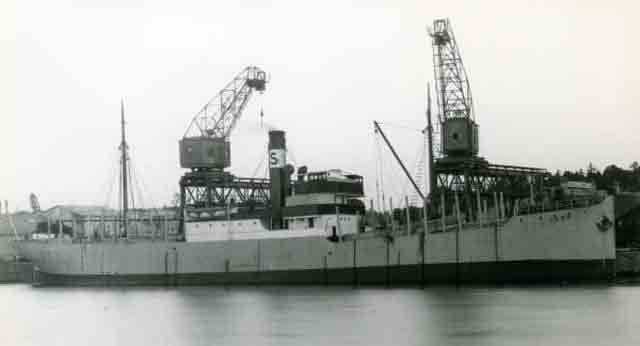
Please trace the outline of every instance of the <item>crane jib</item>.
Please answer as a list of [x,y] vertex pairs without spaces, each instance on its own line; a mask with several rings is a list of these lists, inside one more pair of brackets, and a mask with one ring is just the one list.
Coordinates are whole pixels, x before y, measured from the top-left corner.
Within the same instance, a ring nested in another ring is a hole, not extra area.
[[262,92],[266,89],[267,77],[265,72],[256,66],[248,66],[237,75],[206,104],[200,110],[194,117],[180,142],[180,163],[183,168],[199,169],[203,168],[216,169],[224,169],[230,165],[230,144],[228,140],[250,98],[254,91]]

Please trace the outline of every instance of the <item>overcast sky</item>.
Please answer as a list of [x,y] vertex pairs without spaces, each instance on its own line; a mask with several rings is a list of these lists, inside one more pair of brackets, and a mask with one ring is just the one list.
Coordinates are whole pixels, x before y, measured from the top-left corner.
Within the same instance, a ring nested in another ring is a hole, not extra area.
[[[103,204],[114,199],[117,189],[108,194],[117,164],[120,98],[125,100],[131,153],[145,206],[168,204],[183,172],[178,163],[178,143],[193,115],[246,65],[257,65],[269,73],[271,79],[264,94],[253,98],[232,137],[232,172],[240,176],[251,176],[265,153],[267,136],[258,124],[261,107],[267,123],[287,131],[287,140],[296,164],[306,164],[313,170],[340,168],[364,175],[368,194],[375,199],[376,157],[372,120],[404,125],[384,128],[412,170],[422,136],[415,130],[425,126],[426,83],[433,79],[431,44],[425,28],[436,18],[450,17],[471,81],[480,133],[481,155],[495,163],[543,167],[552,171],[584,168],[591,161],[600,169],[609,163],[625,166],[640,158],[639,88],[638,6],[635,1],[342,1],[56,1],[3,0],[0,6],[0,200],[9,199],[11,210],[29,208],[28,193],[36,192],[44,209],[56,204]],[[385,185],[397,195],[406,190],[406,178],[385,151]]]

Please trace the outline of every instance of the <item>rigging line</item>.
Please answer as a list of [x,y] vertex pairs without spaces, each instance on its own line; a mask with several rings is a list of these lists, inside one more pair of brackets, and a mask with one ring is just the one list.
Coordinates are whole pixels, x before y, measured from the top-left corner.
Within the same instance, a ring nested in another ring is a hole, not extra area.
[[[131,166],[129,164],[127,168],[128,172],[127,171],[128,179],[128,185],[132,187],[129,191],[129,192],[131,199],[131,208],[129,209],[135,210],[135,200],[134,196],[135,192],[133,187],[133,183],[131,170]],[[130,158],[126,158],[129,162],[130,164],[131,162]],[[130,196],[125,196],[126,199]]]
[[140,171],[137,166],[137,165],[132,163],[133,175],[134,180],[136,189],[138,193],[138,197],[141,203],[141,207],[147,206],[148,209],[150,206],[146,204],[144,197],[146,196],[149,197],[151,203],[155,205],[155,202],[152,195],[148,193],[146,186],[140,176]]
[[157,208],[158,204],[155,202],[158,202],[154,199],[153,194],[150,194],[146,184],[144,182],[139,176],[137,169],[136,172],[136,179],[139,185],[142,192],[141,193],[141,200],[145,195],[149,198],[151,205],[148,206],[148,208],[152,209],[157,213],[158,213]]
[[265,165],[265,169],[263,177],[266,178],[270,175],[268,175],[269,173],[269,165]]
[[129,159],[129,169],[130,173],[129,175],[131,182],[130,187],[131,185],[131,193],[133,212],[133,219],[136,220],[134,224],[135,230],[135,236],[138,237],[140,231],[139,227],[140,227],[139,221],[141,217],[140,210],[135,209],[135,201],[134,196],[137,191],[140,204],[139,208],[144,208],[145,204],[140,191],[140,187],[137,176],[137,172],[134,166],[132,159]]
[[288,159],[292,161],[296,167],[297,165],[297,163],[296,156],[293,151],[290,144],[287,147],[286,151],[288,155]]
[[[399,180],[395,174],[394,170],[384,169],[384,166],[381,167],[382,172],[381,176],[384,178],[385,175],[389,175],[387,179],[389,187],[389,193],[386,194],[391,198],[395,197],[398,198],[399,192],[402,188],[397,184],[397,180]],[[384,154],[382,154],[383,150],[381,148],[381,157],[384,161]],[[383,183],[383,196],[386,190]],[[381,132],[378,136],[382,136]],[[386,150],[383,152],[387,152]],[[390,155],[392,154],[387,154]]]
[[417,129],[408,125],[394,123],[392,122],[377,122],[382,125],[382,124],[386,125],[390,127],[394,127],[417,132],[422,133],[422,129]]
[[379,143],[378,136],[374,134],[374,150],[375,168],[376,190],[376,196],[378,211],[382,211],[382,206],[380,200],[381,189],[380,184],[380,174],[379,165],[380,167],[379,148],[378,150]]
[[[384,174],[386,174],[387,186],[388,191],[387,194],[389,198],[394,198],[396,201],[395,205],[399,199],[399,196],[401,196],[401,192],[402,187],[399,183],[403,179],[398,177],[399,173],[395,172],[397,171],[390,166],[392,165],[387,165]],[[386,154],[390,156],[392,154]]]
[[[112,177],[106,181],[106,185],[105,194],[104,206],[109,208],[111,201],[112,194],[113,192],[113,188],[115,184],[115,181],[118,169],[118,165],[116,164],[112,166],[111,167],[111,174],[108,176]],[[110,158],[109,161],[113,162],[117,162],[117,159],[112,161]]]
[[138,172],[135,166],[134,165],[133,160],[129,159],[129,165],[131,173],[130,175],[132,182],[132,196],[136,193],[138,194],[137,197],[140,203],[140,207],[143,208],[146,206],[142,193],[141,186],[138,176]]
[[139,172],[136,166],[131,161],[132,177],[133,181],[134,179],[134,188],[138,195],[137,197],[139,201],[140,205],[141,208],[148,207],[144,199],[144,195],[145,195],[142,190],[142,186],[141,181],[139,177]]
[[379,167],[377,167],[377,174],[379,174],[382,197],[382,204],[381,209],[383,213],[386,209],[386,198],[385,194],[384,175],[384,170],[382,152],[380,142],[380,137],[376,130],[375,135],[377,147],[379,162]]
[[118,175],[119,179],[118,180],[119,183],[118,184],[119,189],[118,190],[118,209],[121,213],[123,208],[122,201],[123,188],[122,183],[122,169],[118,169],[119,174]]
[[423,171],[423,187],[425,190],[425,198],[427,198],[432,188],[431,183],[432,164],[433,160],[432,155],[430,150],[430,146],[428,138],[428,133],[426,130],[423,139],[423,155],[422,159],[424,160]]
[[380,208],[380,193],[379,180],[376,175],[375,185],[376,195],[376,203],[377,209],[379,212]]
[[[415,175],[419,169],[420,163],[420,161],[423,156],[423,151],[424,147],[423,143],[419,143],[420,145],[417,151],[417,155],[415,160],[414,170],[415,168],[414,175]],[[404,187],[402,193],[405,196],[407,196],[407,192],[410,183],[408,179],[407,180],[406,178]],[[415,190],[412,194],[412,195],[415,194]]]
[[262,157],[254,171],[251,177],[255,179],[260,169],[264,163],[266,159],[267,156],[263,155],[261,155]]
[[378,171],[379,161],[377,153],[377,136],[374,135],[373,142],[373,149],[374,153],[373,154],[375,170],[375,181],[376,205],[378,212],[380,209],[380,195],[379,176]]
[[384,203],[385,205],[384,198],[385,198],[384,193],[384,178],[382,175],[382,152],[380,149],[380,138],[377,134],[375,135],[376,141],[376,155],[377,159],[376,174],[377,177],[380,182],[380,191],[382,195],[382,204],[380,205],[382,210],[384,211]]
[[[110,169],[110,165],[108,165],[110,163],[110,159],[107,160],[107,162],[108,168],[103,171],[107,174],[106,175],[100,185],[99,183],[98,196],[99,196],[103,197],[105,193],[107,193],[109,186],[111,180],[110,179],[111,173],[109,169]],[[107,156],[108,159],[109,157],[109,155],[105,155]]]
[[[400,192],[402,188],[398,183],[398,181],[402,181],[402,178],[398,178],[396,171],[390,167],[388,167],[384,170],[383,175],[387,174],[387,185],[388,191],[387,195],[391,198],[395,199],[394,208],[395,209],[399,202],[398,202],[402,196]],[[391,153],[387,153],[387,155],[391,156]],[[388,152],[387,150],[383,152]],[[393,157],[392,160],[393,162]]]
[[109,186],[107,191],[104,205],[107,207],[111,206],[112,199],[112,195],[114,192],[114,187],[116,184],[116,178],[118,174],[118,165],[114,165],[112,169],[112,173],[110,183],[109,181]]
[[[160,215],[159,210],[159,205],[155,199],[153,195],[154,194],[149,193],[149,188],[148,190],[147,186],[142,179],[138,177],[138,174],[136,174],[136,179],[142,191],[141,194],[141,199],[146,195],[150,200],[151,205],[147,206],[151,209],[158,215]],[[138,171],[136,168],[136,173],[138,173]]]
[[[390,181],[388,185],[390,184],[389,190],[391,191],[389,193],[393,199],[393,197],[398,198],[398,201],[403,200],[407,193],[407,191],[403,189],[402,183],[408,178],[403,175],[400,177],[398,177],[398,172],[394,170],[388,168],[387,170],[383,172],[383,176],[388,175],[387,180]],[[401,201],[395,204],[397,205],[401,205]],[[421,129],[420,132],[422,134]]]

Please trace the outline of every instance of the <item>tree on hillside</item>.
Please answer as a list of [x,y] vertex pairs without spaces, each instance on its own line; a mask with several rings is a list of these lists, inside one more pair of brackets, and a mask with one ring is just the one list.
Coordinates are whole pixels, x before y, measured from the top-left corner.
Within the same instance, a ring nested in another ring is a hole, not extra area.
[[[628,171],[614,164],[608,165],[601,173],[593,163],[589,163],[586,172],[581,169],[577,171],[563,171],[562,176],[566,180],[591,182],[595,183],[597,189],[613,191],[618,184],[622,191],[636,192],[640,192],[640,164],[636,161],[630,164]],[[557,184],[560,180],[560,173],[559,171],[549,180]]]

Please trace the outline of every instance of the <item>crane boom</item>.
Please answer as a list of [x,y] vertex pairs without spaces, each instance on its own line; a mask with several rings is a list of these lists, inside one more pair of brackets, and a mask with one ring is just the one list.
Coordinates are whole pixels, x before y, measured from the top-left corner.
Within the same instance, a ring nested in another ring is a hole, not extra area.
[[266,73],[258,67],[252,66],[248,66],[238,74],[221,90],[208,102],[201,109],[194,117],[186,131],[184,137],[191,137],[196,136],[218,138],[227,138],[235,126],[250,98],[254,90],[261,92],[265,90],[266,80]]
[[439,116],[438,126],[441,137],[440,153],[447,157],[463,158],[477,156],[479,150],[478,127],[476,123],[470,84],[452,28],[448,19],[436,19],[430,33],[432,40],[435,83]]
[[438,103],[440,114],[440,121],[443,122],[448,118],[459,118],[461,117],[475,119],[470,84],[454,34],[450,23],[448,19],[439,19],[434,21],[431,36],[433,41],[434,55],[434,71],[436,82],[436,93],[438,96]]
[[266,73],[258,67],[248,66],[237,75],[219,92],[195,115],[180,141],[180,163],[182,167],[197,170],[201,169],[210,170],[219,170],[230,166],[230,146],[229,137],[254,91],[263,92],[267,83]]

